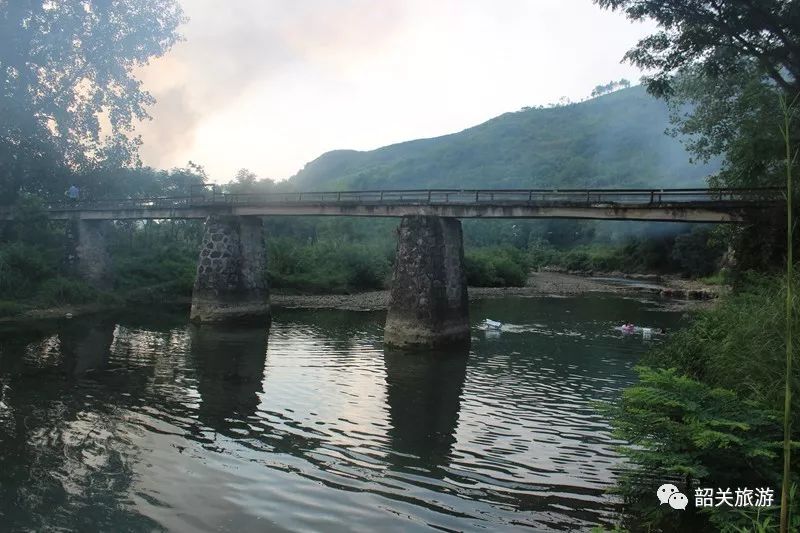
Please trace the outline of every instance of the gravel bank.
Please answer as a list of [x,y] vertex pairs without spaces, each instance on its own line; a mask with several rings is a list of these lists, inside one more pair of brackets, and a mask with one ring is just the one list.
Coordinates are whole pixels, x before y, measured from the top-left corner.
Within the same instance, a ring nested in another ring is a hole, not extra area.
[[[669,300],[670,304],[681,307],[695,307],[699,305],[708,305],[708,299],[685,299],[689,291],[702,292],[704,296],[716,296],[716,289],[674,279],[668,279],[637,284],[623,285],[613,281],[557,272],[536,272],[531,274],[525,287],[490,288],[469,287],[469,300],[475,300],[513,296],[524,297],[559,296],[571,296],[589,293],[609,293],[627,295],[669,295],[675,298]],[[286,308],[335,309],[361,311],[373,311],[386,309],[389,301],[389,290],[342,295],[294,295],[272,292],[271,301],[273,306]]]

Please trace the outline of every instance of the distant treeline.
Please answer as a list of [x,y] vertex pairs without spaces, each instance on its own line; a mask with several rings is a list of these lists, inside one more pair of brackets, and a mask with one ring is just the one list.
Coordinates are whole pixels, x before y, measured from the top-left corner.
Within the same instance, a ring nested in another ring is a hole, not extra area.
[[[124,221],[109,223],[108,244],[113,261],[115,285],[110,293],[103,293],[72,277],[65,268],[66,233],[64,223],[48,221],[44,213],[45,199],[26,194],[17,201],[18,220],[4,226],[0,240],[0,314],[13,314],[29,307],[123,301],[142,302],[189,299],[204,225],[200,220]],[[724,249],[713,230],[682,225],[622,224],[559,220],[519,221],[464,221],[466,271],[470,286],[523,286],[531,269],[553,266],[577,271],[678,273],[688,276],[706,276],[717,270]],[[343,293],[386,288],[390,282],[396,242],[394,231],[398,220],[318,217],[266,217],[263,224],[268,253],[268,270],[264,273],[273,289],[304,293]],[[87,175],[80,184],[90,190],[104,191],[104,195],[153,195],[180,194],[205,179],[197,167],[166,172],[143,171],[127,172],[126,178],[90,181]],[[270,187],[270,183],[237,179],[224,190],[241,192]]]

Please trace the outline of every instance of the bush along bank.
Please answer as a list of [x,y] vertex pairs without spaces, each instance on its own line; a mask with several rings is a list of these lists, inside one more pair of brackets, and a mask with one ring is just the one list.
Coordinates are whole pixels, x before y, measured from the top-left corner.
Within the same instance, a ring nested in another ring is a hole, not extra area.
[[[189,301],[196,268],[197,252],[203,232],[203,222],[188,220],[152,221],[120,221],[108,224],[107,240],[114,271],[114,286],[110,292],[102,292],[75,278],[63,265],[66,237],[65,224],[47,220],[40,200],[26,196],[19,201],[17,221],[4,225],[0,238],[0,316],[14,316],[31,309],[101,303],[165,303]],[[526,285],[529,270],[549,265],[561,266],[569,270],[681,272],[690,276],[703,275],[713,270],[719,250],[708,253],[711,232],[699,230],[663,238],[632,238],[622,244],[580,244],[565,240],[570,232],[555,232],[550,239],[561,243],[560,248],[530,231],[527,235],[519,233],[518,227],[487,223],[465,225],[465,269],[469,285],[477,287],[518,287]],[[266,275],[272,288],[289,293],[312,294],[343,294],[384,289],[390,285],[396,243],[392,234],[397,221],[386,220],[372,221],[341,219],[293,219],[266,217],[264,223],[268,258]]]
[[[781,279],[750,276],[742,281],[735,293],[725,298],[715,308],[699,312],[688,327],[674,334],[667,343],[645,356],[637,370],[641,382],[625,390],[620,404],[602,407],[611,416],[617,436],[628,443],[620,448],[630,464],[617,486],[626,506],[628,526],[635,530],[645,529],[671,531],[716,529],[720,531],[750,531],[777,523],[780,492],[783,389],[780,385],[783,378],[785,311],[785,284]],[[664,483],[674,483],[694,502],[695,490],[701,488],[730,489],[732,494],[738,488],[770,488],[775,498],[771,507],[736,507],[731,505],[697,508],[691,504],[684,513],[675,513],[667,506],[659,506],[655,496],[657,488]],[[800,402],[794,400],[794,427],[800,423]],[[800,529],[800,510],[794,501],[795,526]],[[792,376],[796,387],[800,380],[800,372]],[[795,482],[800,471],[796,465],[793,473]],[[794,290],[800,289],[800,280],[795,279]],[[795,313],[795,328],[800,325]]]

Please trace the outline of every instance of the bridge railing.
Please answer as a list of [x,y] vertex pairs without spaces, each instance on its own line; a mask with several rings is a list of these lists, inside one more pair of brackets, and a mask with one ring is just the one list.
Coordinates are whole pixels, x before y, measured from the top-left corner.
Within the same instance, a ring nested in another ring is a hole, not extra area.
[[259,205],[278,203],[283,204],[349,203],[368,204],[410,203],[429,204],[553,204],[588,205],[599,204],[658,205],[679,203],[728,202],[732,203],[781,200],[781,189],[772,188],[748,189],[699,189],[546,189],[466,190],[444,189],[412,190],[346,191],[246,194],[218,194],[206,199],[210,204]]
[[783,191],[779,188],[715,189],[506,189],[502,190],[458,189],[344,191],[264,193],[235,194],[211,192],[186,196],[112,199],[55,203],[48,206],[52,210],[124,210],[187,209],[196,207],[239,206],[344,204],[385,205],[391,204],[460,205],[552,205],[587,206],[618,205],[652,207],[686,204],[743,205],[763,205],[783,200]]

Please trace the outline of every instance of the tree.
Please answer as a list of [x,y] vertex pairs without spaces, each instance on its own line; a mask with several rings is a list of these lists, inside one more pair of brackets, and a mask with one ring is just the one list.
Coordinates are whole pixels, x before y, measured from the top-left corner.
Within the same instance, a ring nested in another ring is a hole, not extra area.
[[236,174],[233,182],[245,189],[253,187],[257,180],[257,175],[248,169],[242,168]]
[[702,226],[693,228],[691,232],[676,236],[671,254],[672,260],[680,266],[684,274],[692,276],[708,276],[718,269],[720,260],[725,250],[720,243],[714,239],[710,230]]
[[226,192],[237,194],[260,193],[267,193],[276,192],[276,184],[272,179],[268,178],[259,179],[255,173],[245,168],[238,170],[233,180],[225,185]]
[[623,89],[629,88],[631,84],[629,80],[623,78],[618,81],[612,81],[607,84],[603,85],[597,85],[593,90],[590,97],[595,97],[610,93],[618,90]]
[[631,20],[653,19],[660,25],[660,31],[643,39],[625,56],[630,62],[655,73],[645,79],[648,87],[655,95],[668,95],[672,93],[675,74],[698,66],[705,75],[720,77],[736,73],[742,58],[750,58],[757,62],[759,69],[784,91],[796,95],[800,90],[800,0],[594,0],[601,7],[623,11]]
[[[139,140],[132,134],[135,122],[148,117],[146,107],[155,101],[134,74],[136,68],[163,54],[180,39],[176,29],[185,19],[177,0],[0,0],[0,191],[6,200],[14,199],[21,190],[40,192],[52,187],[52,179],[60,172],[90,170],[110,161],[116,166],[137,164]],[[110,134],[101,138],[101,122],[106,119],[111,128]]]
[[[660,31],[644,39],[624,56],[629,62],[656,72],[643,79],[651,93],[666,98],[671,109],[672,133],[680,137],[697,160],[720,160],[720,171],[709,178],[709,185],[716,187],[761,187],[782,185],[784,164],[783,144],[778,127],[782,122],[779,103],[781,96],[790,102],[800,91],[800,0],[712,0],[672,0],[657,2],[629,0],[595,0],[600,6],[623,11],[633,20],[652,18],[660,24]],[[728,242],[735,250],[737,269],[771,270],[782,264],[785,242],[780,215],[767,212],[750,219],[750,225],[727,228]],[[791,146],[800,146],[800,137],[794,127]]]

